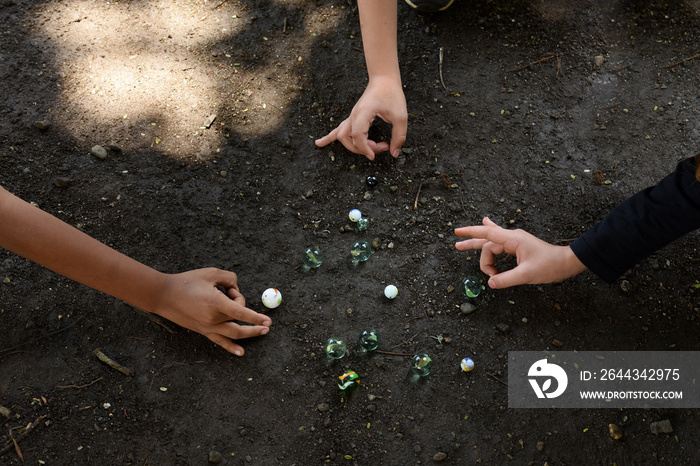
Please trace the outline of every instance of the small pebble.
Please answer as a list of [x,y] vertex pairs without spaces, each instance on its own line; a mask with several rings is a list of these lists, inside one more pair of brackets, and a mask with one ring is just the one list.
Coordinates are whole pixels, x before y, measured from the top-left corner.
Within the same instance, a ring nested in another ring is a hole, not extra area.
[[57,177],[54,181],[54,185],[57,187],[65,187],[69,186],[71,182],[70,178],[64,177]]
[[332,423],[332,421],[330,417],[327,417],[324,421],[324,427],[328,428],[331,427]]
[[209,452],[208,462],[214,464],[219,464],[222,460],[222,456],[220,452],[213,450]]
[[51,122],[48,120],[42,120],[40,121],[36,121],[35,123],[35,127],[42,131],[47,129],[51,126]]
[[397,192],[399,190],[398,186],[394,185],[390,186],[390,191],[393,192]]
[[669,420],[661,420],[663,421],[658,421],[650,423],[650,428],[651,432],[655,434],[664,433],[672,433],[673,431],[671,424]]
[[626,280],[622,280],[621,284],[620,282],[620,287],[624,292],[628,292],[629,291],[630,283]]
[[117,144],[113,142],[108,145],[108,149],[114,152],[121,152],[122,150],[122,148]]
[[469,303],[464,303],[460,305],[460,310],[462,314],[468,315],[476,311],[477,307],[473,304]]
[[364,196],[364,200],[368,200],[367,201],[372,199],[372,194],[369,192],[365,192]]
[[372,246],[373,250],[379,250],[381,246],[381,242],[380,238],[374,238],[372,242]]
[[327,403],[319,403],[317,407],[318,411],[323,413],[329,411],[330,407],[331,406]]
[[501,323],[500,323],[496,325],[496,329],[503,333],[507,333],[509,330],[509,325]]
[[99,158],[104,160],[107,156],[107,152],[106,151],[103,147],[99,145],[92,146],[91,153],[94,155]]
[[447,458],[447,454],[443,452],[437,452],[433,457],[433,461],[437,462],[441,462],[445,460]]
[[545,445],[543,441],[538,441],[537,444],[537,450],[541,452],[542,450],[543,452],[544,448]]

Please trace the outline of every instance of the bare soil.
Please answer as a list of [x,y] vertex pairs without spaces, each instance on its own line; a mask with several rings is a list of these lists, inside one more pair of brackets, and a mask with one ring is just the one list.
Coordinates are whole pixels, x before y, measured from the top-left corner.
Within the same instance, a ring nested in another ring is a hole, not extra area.
[[[700,18],[693,2],[522,0],[456,2],[444,15],[422,15],[399,3],[399,50],[410,115],[408,141],[398,161],[382,155],[373,163],[336,145],[320,150],[312,143],[347,116],[367,83],[356,5],[345,1],[255,1],[127,2],[0,0],[0,181],[7,189],[126,254],[167,273],[214,265],[237,272],[250,307],[263,311],[259,297],[268,286],[282,290],[284,303],[270,313],[275,323],[269,336],[245,342],[247,356],[236,359],[199,335],[178,328],[173,334],[133,311],[128,305],[72,282],[8,252],[0,250],[0,405],[10,409],[10,419],[1,418],[0,450],[36,420],[36,427],[17,443],[27,464],[206,464],[213,451],[227,464],[429,464],[440,451],[450,464],[697,464],[699,411],[683,409],[516,410],[507,408],[507,353],[520,350],[698,350],[697,234],[683,238],[636,266],[612,286],[587,273],[560,284],[484,292],[473,314],[461,314],[462,295],[457,288],[464,275],[480,275],[477,255],[455,251],[453,227],[480,222],[484,215],[557,244],[568,244],[624,199],[661,179],[680,160],[699,152]],[[410,381],[408,356],[422,349],[434,356],[434,372],[418,383]],[[348,338],[350,354],[332,365],[320,349],[331,334]],[[380,331],[382,353],[361,356],[355,338],[367,326]],[[348,250],[357,238],[380,244],[367,264],[351,267]],[[303,248],[316,244],[325,252],[325,264],[310,274],[300,269]],[[335,382],[345,368],[357,371],[362,385],[350,396],[341,396]],[[346,216],[355,207],[373,220],[367,233],[355,232]],[[131,378],[101,363],[92,353],[97,348],[135,372]],[[670,419],[674,433],[652,435],[650,422]],[[93,145],[119,145],[103,160],[89,153]],[[0,457],[1,464],[22,464],[13,446]],[[474,358],[477,369],[465,375],[458,366],[465,355]],[[399,297],[389,302],[381,293],[389,282],[399,287]],[[607,434],[610,422],[621,426],[623,438],[615,441]],[[374,190],[364,184],[369,174],[380,179]],[[34,125],[43,119],[52,122],[44,131]]]

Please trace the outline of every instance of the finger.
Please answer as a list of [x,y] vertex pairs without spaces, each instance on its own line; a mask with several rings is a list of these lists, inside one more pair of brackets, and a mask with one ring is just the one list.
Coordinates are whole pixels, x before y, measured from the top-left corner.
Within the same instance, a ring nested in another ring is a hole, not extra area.
[[357,148],[358,152],[364,155],[370,160],[374,160],[375,153],[371,148],[368,141],[368,131],[372,121],[365,122],[362,117],[355,118],[356,123],[359,121],[363,122],[361,126],[354,124],[350,135],[352,140],[353,145]]
[[227,300],[221,310],[223,314],[230,318],[227,320],[236,320],[252,324],[269,327],[272,323],[270,317],[264,314],[256,312],[233,301]]
[[325,136],[321,138],[316,140],[315,143],[318,147],[323,147],[337,140],[338,138],[338,133],[340,129],[340,126],[339,126]]
[[235,301],[233,302],[235,302],[244,307],[245,307],[246,302],[245,298],[239,290],[234,288],[229,288],[227,291],[229,297]]
[[227,351],[237,356],[242,356],[245,354],[245,350],[239,345],[230,340],[230,339],[218,334],[212,334],[207,336],[210,340],[223,348]]
[[515,267],[515,268],[499,274],[493,275],[489,280],[489,286],[493,289],[500,289],[529,283],[524,273],[524,269],[519,269],[519,267]]
[[237,275],[233,272],[214,268],[210,270],[212,274],[211,279],[215,282],[215,286],[221,286],[228,290],[235,289],[233,290],[238,290],[238,282]]
[[391,155],[395,158],[399,156],[401,147],[404,145],[406,139],[407,129],[407,119],[403,118],[399,118],[398,121],[392,122],[392,133],[391,138],[390,151]]
[[368,143],[372,151],[376,154],[385,151],[389,149],[389,143],[385,142],[386,141],[376,142],[372,140],[368,140]]
[[480,258],[480,267],[482,271],[486,274],[490,276],[498,274],[498,270],[494,267],[495,260],[495,256],[499,254],[503,253],[503,249],[501,245],[491,242],[487,242],[482,246],[482,250]]
[[461,251],[472,250],[477,250],[482,248],[484,244],[489,241],[485,239],[470,239],[468,240],[460,241],[455,243],[455,248]]
[[455,229],[455,234],[460,237],[475,238],[480,238],[484,239],[487,238],[489,230],[493,227],[479,226],[468,226]]
[[263,326],[257,326],[241,325],[234,322],[224,322],[218,328],[216,332],[228,338],[237,340],[261,336],[269,333],[269,327]]

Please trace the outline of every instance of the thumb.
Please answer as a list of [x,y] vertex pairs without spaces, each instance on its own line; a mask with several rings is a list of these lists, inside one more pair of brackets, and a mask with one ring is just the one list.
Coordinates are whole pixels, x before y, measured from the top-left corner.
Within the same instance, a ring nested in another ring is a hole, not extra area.
[[488,281],[489,287],[493,289],[502,289],[524,284],[528,283],[525,279],[522,272],[517,268],[491,276]]

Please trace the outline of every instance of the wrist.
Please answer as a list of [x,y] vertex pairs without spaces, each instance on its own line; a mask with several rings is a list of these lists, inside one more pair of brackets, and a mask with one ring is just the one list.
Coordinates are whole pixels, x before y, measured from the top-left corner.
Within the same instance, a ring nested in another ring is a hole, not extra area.
[[563,246],[564,250],[564,256],[563,260],[564,266],[567,276],[566,278],[569,278],[579,274],[588,269],[579,259],[574,252],[570,246]]

